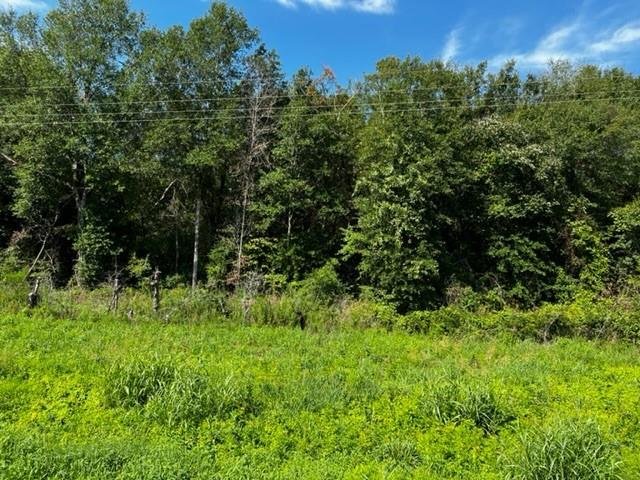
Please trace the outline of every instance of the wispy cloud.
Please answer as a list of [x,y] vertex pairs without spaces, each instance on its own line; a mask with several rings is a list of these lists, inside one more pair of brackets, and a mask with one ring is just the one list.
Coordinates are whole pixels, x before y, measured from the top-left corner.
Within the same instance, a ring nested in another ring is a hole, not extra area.
[[619,59],[619,55],[625,55],[637,50],[640,45],[640,21],[635,20],[612,28],[600,25],[592,25],[580,18],[568,23],[559,25],[540,39],[533,48],[528,51],[505,52],[495,56],[488,62],[494,67],[502,65],[506,60],[513,59],[521,66],[528,68],[544,68],[550,61],[559,60],[566,60],[574,62],[588,62],[600,64],[609,64],[616,63]]
[[26,9],[39,10],[48,8],[48,6],[45,2],[38,0],[0,0],[0,9]]
[[604,40],[594,43],[591,47],[594,52],[599,53],[614,52],[626,49],[628,47],[632,47],[640,42],[640,22],[627,24],[618,29],[610,36]]
[[296,9],[301,5],[305,5],[316,8],[330,10],[348,9],[365,13],[380,14],[389,14],[394,12],[396,0],[275,0],[280,4],[288,8]]
[[445,44],[441,54],[441,57],[443,61],[447,62],[454,59],[460,51],[461,45],[460,40],[461,28],[456,28],[449,33]]

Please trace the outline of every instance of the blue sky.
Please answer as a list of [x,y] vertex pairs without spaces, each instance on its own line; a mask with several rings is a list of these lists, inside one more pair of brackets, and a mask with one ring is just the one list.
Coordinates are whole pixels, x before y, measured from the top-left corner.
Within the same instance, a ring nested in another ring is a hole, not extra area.
[[[485,59],[494,70],[507,59],[516,58],[522,71],[538,70],[544,67],[550,58],[564,58],[577,62],[623,67],[635,73],[640,73],[640,0],[545,0],[529,1],[487,0],[483,1],[461,0],[227,0],[246,15],[251,25],[257,27],[266,43],[279,52],[286,71],[290,73],[302,66],[308,66],[318,73],[324,65],[331,67],[342,82],[358,78],[365,72],[373,70],[376,61],[388,55],[400,56],[417,55],[425,59],[442,58],[460,63],[477,63]],[[186,24],[207,9],[207,0],[131,0],[132,8],[144,11],[149,22],[161,27],[176,23]],[[44,12],[55,4],[55,0],[0,0],[0,6],[12,5],[18,8],[34,8]]]

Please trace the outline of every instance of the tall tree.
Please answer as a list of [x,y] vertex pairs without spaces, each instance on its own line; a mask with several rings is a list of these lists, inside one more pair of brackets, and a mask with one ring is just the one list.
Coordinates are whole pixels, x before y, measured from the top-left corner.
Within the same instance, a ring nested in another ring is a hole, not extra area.
[[[238,157],[242,141],[242,125],[237,118],[243,114],[239,107],[238,86],[243,77],[245,61],[255,47],[257,36],[240,13],[220,2],[214,2],[206,15],[192,22],[186,32],[180,27],[172,27],[167,32],[149,31],[143,36],[143,47],[131,72],[134,79],[130,93],[142,107],[146,122],[141,122],[141,145],[139,159],[140,173],[150,180],[154,199],[162,199],[154,210],[184,205],[191,210],[191,220],[193,225],[191,278],[194,289],[198,282],[201,252],[206,250],[213,233],[226,223],[223,214],[229,183],[229,172],[234,159]],[[166,196],[166,189],[172,190],[173,196]],[[181,228],[181,223],[176,222],[172,228]],[[168,198],[179,199],[170,205]]]
[[460,72],[438,62],[425,64],[415,58],[402,61],[392,58],[379,62],[377,72],[366,79],[368,121],[361,134],[358,154],[355,202],[358,213],[358,224],[348,232],[345,252],[358,258],[362,282],[389,296],[404,308],[423,308],[438,303],[448,274],[443,268],[448,257],[447,239],[453,235],[457,191],[468,176],[464,163],[454,153],[464,120],[477,89],[477,84],[469,78],[471,72]]
[[30,95],[21,106],[17,124],[21,127],[20,138],[15,147],[20,162],[16,209],[27,224],[40,221],[38,217],[50,220],[59,217],[66,223],[72,221],[75,225],[70,236],[77,255],[75,264],[76,278],[81,285],[97,281],[108,255],[112,241],[108,232],[118,209],[104,209],[109,202],[117,206],[118,188],[117,164],[120,150],[118,127],[107,119],[113,113],[116,85],[121,77],[122,67],[135,47],[142,21],[140,16],[129,11],[126,0],[61,0],[58,7],[49,13],[39,34],[40,51],[47,55],[46,69],[34,70],[28,87]]
[[275,133],[277,121],[275,109],[283,93],[283,77],[277,55],[261,45],[254,54],[246,58],[246,70],[240,89],[244,102],[243,111],[246,115],[245,124],[245,140],[235,168],[235,177],[237,185],[236,216],[234,227],[234,237],[236,245],[235,279],[238,283],[242,281],[243,266],[245,262],[244,251],[246,240],[252,232],[252,221],[250,208],[257,180],[262,172],[267,166]]
[[331,92],[332,80],[328,74],[314,80],[308,71],[302,70],[293,78],[288,105],[282,111],[273,152],[272,167],[259,179],[257,199],[253,206],[257,232],[251,247],[266,272],[283,274],[292,279],[298,279],[336,256],[342,245],[343,231],[349,224],[353,214],[351,203],[355,178],[354,169],[357,131],[361,127],[364,116],[352,95],[340,90]]

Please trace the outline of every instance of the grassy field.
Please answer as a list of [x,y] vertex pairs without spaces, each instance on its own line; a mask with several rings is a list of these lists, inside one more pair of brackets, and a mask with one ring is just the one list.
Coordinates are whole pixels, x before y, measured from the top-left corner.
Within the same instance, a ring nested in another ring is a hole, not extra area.
[[640,478],[640,351],[630,344],[563,339],[547,344],[501,338],[422,336],[372,330],[311,333],[288,328],[234,326],[222,324],[164,325],[158,322],[64,321],[17,314],[0,317],[0,478],[157,479],[338,479],[462,479],[572,479]]

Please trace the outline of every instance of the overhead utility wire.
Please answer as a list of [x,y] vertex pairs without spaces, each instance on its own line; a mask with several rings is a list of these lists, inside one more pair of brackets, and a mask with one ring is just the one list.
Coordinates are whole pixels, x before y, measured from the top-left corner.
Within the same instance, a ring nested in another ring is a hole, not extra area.
[[[533,107],[544,105],[605,101],[640,100],[640,96],[619,97],[614,96],[605,98],[578,99],[543,101],[531,104],[519,102],[515,103],[500,102],[500,103],[472,105],[444,105],[433,107],[406,108],[386,110],[382,109],[371,112],[355,111],[345,111],[341,112],[331,111],[299,114],[298,117],[310,117],[329,114],[346,115],[358,115],[363,116],[378,112],[383,115],[394,113],[414,113],[449,110],[477,110],[481,108],[516,106]],[[220,116],[191,116],[189,117],[145,118],[127,119],[99,120],[57,121],[27,122],[12,122],[0,123],[0,127],[50,126],[57,125],[102,124],[107,124],[111,125],[118,124],[150,123],[159,122],[191,122],[213,120],[220,120]],[[247,115],[223,117],[227,120],[236,120],[253,118]],[[282,117],[291,117],[296,115],[282,115]]]

